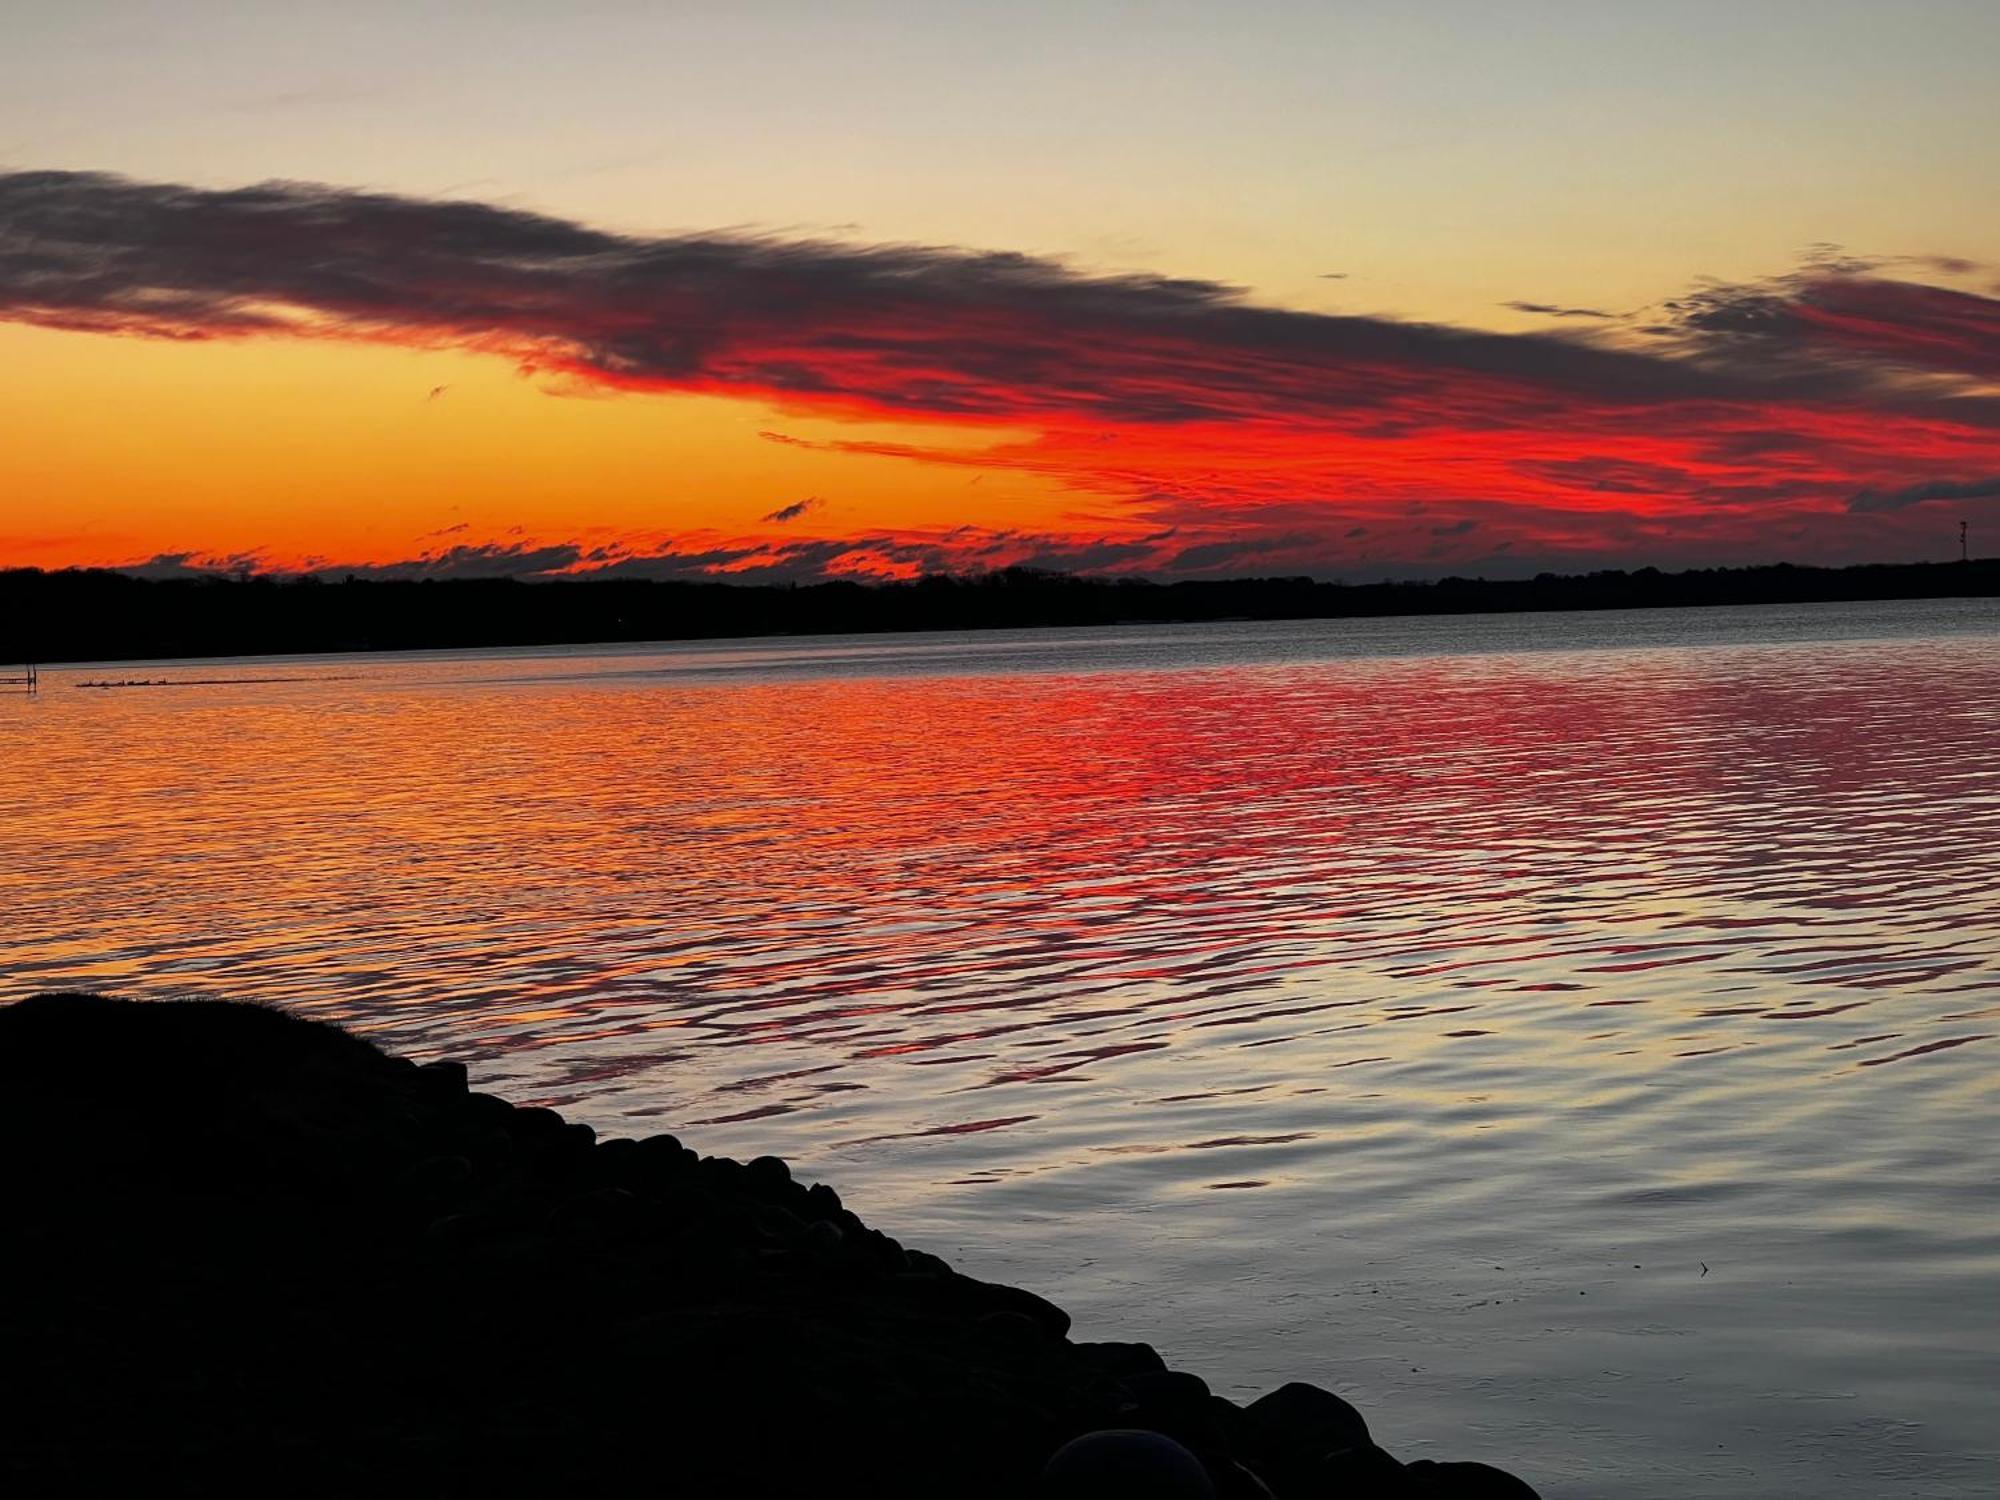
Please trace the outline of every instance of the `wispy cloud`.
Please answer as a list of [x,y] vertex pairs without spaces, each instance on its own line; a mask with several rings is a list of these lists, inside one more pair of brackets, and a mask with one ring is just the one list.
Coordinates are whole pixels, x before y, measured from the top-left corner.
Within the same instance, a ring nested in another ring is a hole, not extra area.
[[1564,306],[1523,300],[1512,300],[1501,305],[1517,311],[1566,319],[1616,320],[1617,314],[1593,308]]
[[811,511],[824,505],[825,501],[821,497],[813,496],[778,508],[764,515],[761,519],[767,523],[784,524],[798,519]]
[[[1879,393],[1905,388],[1910,371],[1985,382],[2000,376],[2000,300],[1977,293],[1874,275],[1874,262],[1845,259],[1833,270],[1814,263],[1787,275],[1750,283],[1710,283],[1665,304],[1674,321],[1665,331],[1681,336],[1691,354],[1762,364],[1766,369],[1837,374]],[[1962,265],[1948,257],[1924,257],[1927,262]]]
[[1929,481],[1888,490],[1864,489],[1848,499],[1847,510],[1858,513],[1897,511],[1929,501],[1954,501],[2000,499],[2000,474],[1959,481],[1949,480]]

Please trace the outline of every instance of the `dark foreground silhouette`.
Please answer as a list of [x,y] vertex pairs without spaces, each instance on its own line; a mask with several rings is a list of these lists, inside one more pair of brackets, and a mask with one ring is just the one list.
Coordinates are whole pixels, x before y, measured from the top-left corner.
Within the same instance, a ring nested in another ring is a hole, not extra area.
[[1652,568],[1505,581],[1449,577],[1434,583],[1339,584],[1298,577],[1153,583],[1131,578],[1083,577],[1026,568],[877,585],[841,581],[795,586],[631,579],[523,581],[509,578],[440,580],[247,576],[148,579],[106,570],[0,570],[0,663],[127,660],[215,656],[647,641],[751,636],[1362,617],[1989,596],[2000,594],[2000,560],[1810,568],[1785,565],[1664,572]]
[[826,1185],[802,1186],[779,1160],[700,1157],[670,1136],[597,1141],[588,1127],[467,1090],[462,1066],[399,1060],[336,1028],[249,1005],[142,1004],[77,995],[37,997],[0,1010],[0,1157],[9,1205],[0,1258],[0,1492],[16,1495],[492,1495],[1285,1497],[1533,1500],[1527,1485],[1483,1464],[1400,1463],[1371,1443],[1363,1418],[1334,1394],[1297,1383],[1238,1407],[1141,1345],[1071,1342],[1067,1314],[1031,1292],[972,1280],[864,1225]]

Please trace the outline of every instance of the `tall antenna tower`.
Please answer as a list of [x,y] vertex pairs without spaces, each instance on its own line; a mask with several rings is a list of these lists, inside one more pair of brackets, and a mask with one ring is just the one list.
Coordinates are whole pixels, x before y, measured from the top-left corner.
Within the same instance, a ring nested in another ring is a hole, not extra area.
[[1969,557],[1967,537],[1968,531],[1968,522],[1962,519],[1960,522],[1961,562],[1969,561]]

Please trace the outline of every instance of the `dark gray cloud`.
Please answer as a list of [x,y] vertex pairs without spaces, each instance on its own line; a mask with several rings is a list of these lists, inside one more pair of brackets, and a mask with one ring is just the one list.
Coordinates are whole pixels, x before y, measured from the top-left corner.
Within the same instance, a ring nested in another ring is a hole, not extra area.
[[1927,501],[1976,500],[2000,498],[2000,475],[1957,481],[1928,481],[1890,490],[1864,489],[1850,498],[1846,508],[1850,513],[1868,513],[1898,511]]
[[[1676,340],[1698,362],[1752,363],[1794,377],[1861,377],[1894,385],[1894,371],[1916,371],[1986,382],[2000,377],[2000,300],[1946,287],[1883,278],[1870,274],[1878,262],[1832,258],[1815,260],[1787,275],[1749,283],[1710,282],[1663,305],[1668,320],[1647,330]],[[1961,400],[1957,410],[1968,421],[1990,421],[1992,416]]]
[[575,543],[487,542],[436,549],[405,560],[371,564],[343,564],[321,560],[306,570],[324,575],[392,579],[419,578],[454,579],[547,577],[571,568],[585,557],[585,548]]
[[138,577],[159,580],[196,578],[259,573],[263,564],[258,554],[206,555],[193,551],[159,552],[145,561],[119,569]]
[[843,571],[837,564],[874,549],[872,539],[853,540],[819,539],[770,545],[748,544],[711,544],[622,553],[601,552],[565,575],[579,579],[615,579],[619,578],[742,583],[802,583],[819,581]]
[[760,517],[764,522],[782,524],[798,519],[814,509],[823,506],[825,502],[821,497],[813,496],[778,508]]
[[1940,255],[1922,255],[1901,258],[1911,263],[1946,275],[1967,276],[1976,274],[1986,269],[1983,263],[1956,256]]
[[1501,304],[1516,311],[1568,319],[1616,320],[1617,314],[1592,308],[1563,306],[1522,300],[1514,300]]
[[1315,547],[1322,539],[1309,533],[1271,535],[1200,543],[1182,548],[1164,561],[1162,570],[1177,574],[1224,573],[1253,568],[1260,562],[1267,563],[1297,551]]
[[[308,332],[490,350],[536,368],[616,387],[694,389],[898,412],[1024,419],[1055,413],[1127,422],[1266,419],[1422,423],[1529,423],[1574,405],[1882,393],[1883,383],[1858,360],[1830,368],[1768,361],[1718,345],[1701,359],[1635,352],[1569,336],[1510,334],[1261,307],[1219,282],[1146,275],[1090,275],[1038,256],[902,245],[872,247],[729,232],[639,238],[496,205],[364,193],[290,181],[219,191],[91,173],[34,171],[0,174],[0,317],[55,327],[193,338]],[[1682,337],[1732,335],[1785,321],[1783,296],[1710,288],[1675,308]]]
[[[323,558],[300,570],[324,576],[388,579],[513,578],[531,581],[629,579],[748,583],[812,583],[832,578],[909,572],[956,573],[1019,565],[1082,573],[1150,563],[1176,535],[1172,528],[1133,538],[1055,536],[961,526],[937,535],[868,534],[857,537],[767,541],[667,540],[651,545],[507,542],[453,546],[386,563],[346,564]],[[202,576],[224,571],[272,571],[257,554],[224,560],[189,553],[167,554],[126,570],[154,576]]]
[[1170,533],[1132,540],[1083,539],[1049,543],[1035,547],[1017,560],[1018,565],[1071,573],[1085,574],[1147,564],[1158,557],[1161,543]]

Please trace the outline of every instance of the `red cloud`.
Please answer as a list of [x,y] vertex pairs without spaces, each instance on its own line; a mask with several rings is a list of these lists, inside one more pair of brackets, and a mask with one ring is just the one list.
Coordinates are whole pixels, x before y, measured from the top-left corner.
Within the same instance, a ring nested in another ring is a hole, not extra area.
[[[511,210],[282,184],[219,193],[88,173],[0,174],[0,317],[75,330],[171,337],[339,337],[480,350],[602,388],[737,394],[820,415],[1029,429],[1036,436],[985,448],[828,444],[931,463],[1035,471],[1114,504],[1117,525],[1074,546],[1112,566],[1193,568],[1282,554],[1314,567],[1585,554],[1639,547],[1649,557],[1754,554],[1811,517],[1843,517],[1846,530],[1808,532],[1793,555],[1867,554],[1924,523],[1921,504],[1847,508],[1856,493],[1976,497],[1967,480],[2000,472],[2000,301],[1833,261],[1754,287],[1712,286],[1668,306],[1670,321],[1642,336],[1508,334],[1262,307],[1215,283],[1141,276],[1093,277],[1035,257],[901,246],[871,248],[728,234],[639,239]],[[891,539],[826,539],[825,567],[902,566]],[[745,540],[789,560],[818,539]],[[952,556],[948,542],[925,542],[923,557]]]

